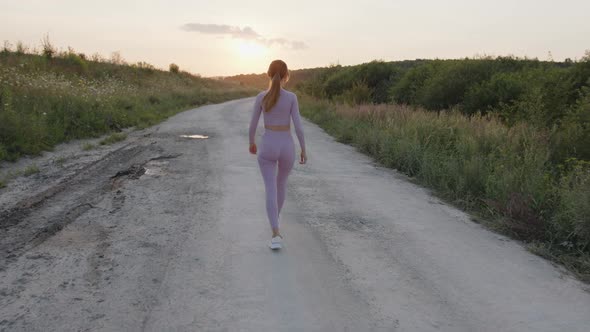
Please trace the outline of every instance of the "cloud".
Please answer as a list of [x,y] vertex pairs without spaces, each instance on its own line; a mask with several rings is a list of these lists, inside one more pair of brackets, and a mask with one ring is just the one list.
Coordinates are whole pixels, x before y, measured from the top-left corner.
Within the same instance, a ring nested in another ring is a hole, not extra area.
[[250,40],[258,42],[267,46],[271,46],[275,45],[291,49],[306,49],[307,45],[301,41],[291,41],[284,38],[266,38],[255,31],[250,27],[247,26],[243,28],[227,25],[192,23],[188,23],[181,26],[181,29],[190,32],[197,32],[205,34],[226,35],[238,39]]
[[182,25],[181,29],[188,31],[192,31],[207,34],[229,35],[234,38],[249,39],[255,39],[260,38],[260,35],[253,30],[253,29],[249,27],[242,28],[226,25],[210,24],[190,23]]

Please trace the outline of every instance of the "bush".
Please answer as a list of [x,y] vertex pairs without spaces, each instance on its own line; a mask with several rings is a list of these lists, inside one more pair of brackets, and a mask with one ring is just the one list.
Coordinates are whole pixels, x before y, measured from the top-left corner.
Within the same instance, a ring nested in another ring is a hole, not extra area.
[[25,168],[24,172],[23,170],[23,175],[25,176],[29,176],[40,172],[39,168],[34,164],[31,165]]
[[323,85],[323,89],[325,92],[327,97],[330,98],[340,95],[352,87],[353,83],[357,80],[356,74],[354,69],[347,68],[345,69],[341,69],[336,72],[327,78]]
[[49,37],[49,35],[45,35],[42,40],[42,54],[45,58],[49,60],[52,59],[56,52],[56,51],[55,47],[51,44]]
[[28,47],[24,45],[21,41],[18,41],[16,45],[16,54],[19,55],[23,55],[28,52]]
[[6,160],[8,157],[8,153],[5,147],[1,142],[0,145],[0,160]]
[[402,104],[418,104],[419,100],[419,94],[426,81],[430,79],[436,73],[439,63],[440,62],[433,62],[410,69],[396,84],[391,87],[391,95],[394,102]]
[[84,151],[88,151],[91,150],[95,148],[95,145],[91,143],[84,143],[82,147],[83,152]]
[[131,66],[150,74],[154,72],[155,71],[155,67],[149,63],[142,61],[141,61],[134,64]]
[[66,65],[71,67],[75,71],[79,73],[80,74],[86,73],[88,70],[88,65],[86,61],[79,55],[75,53],[68,53],[64,58]]
[[179,73],[179,66],[173,63],[172,62],[169,66],[169,70],[171,73],[175,73],[175,74]]
[[11,48],[12,46],[9,41],[5,40],[3,44],[2,49],[0,52],[0,54],[6,56],[10,54],[11,52]]
[[371,101],[375,103],[384,103],[389,101],[389,87],[392,82],[396,80],[401,70],[396,65],[380,61],[371,61],[371,62],[358,66],[355,82],[362,82],[370,89]]
[[484,113],[498,109],[500,106],[510,104],[517,99],[525,90],[527,86],[527,82],[517,73],[497,73],[489,80],[484,81],[474,85],[468,89],[465,96],[463,108],[464,113],[469,114],[474,114],[480,111]]
[[560,126],[554,129],[554,134],[552,138],[552,159],[557,163],[571,157],[583,160],[590,161],[590,88],[583,88],[583,95],[577,103],[565,116]]
[[490,78],[493,73],[491,64],[486,60],[464,60],[460,61],[446,61],[441,64],[437,73],[426,80],[419,94],[418,103],[430,110],[437,110],[448,109],[455,105],[462,103],[466,92],[472,86]]
[[118,65],[125,65],[126,63],[124,59],[119,51],[114,51],[116,52],[112,52],[111,55],[110,60],[109,60],[111,64]]
[[352,87],[344,92],[338,99],[339,99],[349,104],[359,104],[364,103],[371,102],[371,90],[368,85],[364,82],[354,82]]
[[590,249],[590,162],[581,161],[573,158],[567,160],[564,166],[564,176],[560,179],[558,189],[559,203],[557,210],[552,220],[551,236],[553,244],[560,245],[562,250],[566,249],[569,251],[584,251]]

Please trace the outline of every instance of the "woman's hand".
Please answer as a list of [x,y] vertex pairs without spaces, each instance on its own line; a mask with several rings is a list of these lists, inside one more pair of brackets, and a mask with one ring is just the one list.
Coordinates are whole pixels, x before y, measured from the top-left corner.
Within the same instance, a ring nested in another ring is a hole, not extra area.
[[250,153],[255,155],[257,152],[257,148],[255,143],[250,143],[249,150]]
[[301,158],[299,163],[301,164],[305,164],[307,160],[306,152],[305,151],[301,151],[301,153],[300,158]]

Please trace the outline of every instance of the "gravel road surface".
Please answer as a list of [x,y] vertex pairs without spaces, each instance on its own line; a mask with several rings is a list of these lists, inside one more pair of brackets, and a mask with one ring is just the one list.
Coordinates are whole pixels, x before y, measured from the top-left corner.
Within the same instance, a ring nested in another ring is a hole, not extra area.
[[[88,151],[80,150],[81,142],[66,144],[34,160],[41,172],[12,182],[0,192],[0,330],[5,331],[590,331],[590,294],[587,286],[575,280],[560,268],[526,251],[521,244],[487,230],[394,171],[379,166],[352,147],[336,142],[321,129],[304,120],[309,161],[305,166],[296,163],[289,180],[286,202],[280,220],[286,245],[279,253],[269,250],[270,231],[264,206],[264,187],[255,156],[248,154],[247,129],[253,102],[252,97],[185,111],[154,127],[130,133],[126,141]],[[180,135],[207,135],[208,139],[184,137]],[[257,136],[264,130],[261,121]]]

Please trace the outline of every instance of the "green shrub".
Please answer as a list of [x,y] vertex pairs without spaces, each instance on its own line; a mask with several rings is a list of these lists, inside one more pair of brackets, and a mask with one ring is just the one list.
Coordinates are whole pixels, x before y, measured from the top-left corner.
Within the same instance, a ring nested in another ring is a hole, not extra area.
[[435,110],[448,109],[455,105],[462,103],[466,92],[472,86],[490,78],[493,73],[493,69],[488,61],[476,60],[463,60],[461,61],[448,61],[442,64],[437,74],[426,80],[419,94],[418,103],[428,109]]
[[82,147],[83,152],[84,151],[88,151],[94,149],[96,146],[94,144],[90,143],[84,143]]
[[75,71],[81,74],[82,74],[88,71],[88,65],[86,61],[79,55],[74,53],[68,53],[64,59],[65,60],[67,65],[71,66],[74,70]]
[[510,104],[517,99],[525,90],[528,83],[517,73],[498,73],[493,75],[491,79],[483,81],[470,87],[466,93],[463,108],[463,112],[467,114],[474,114],[478,112],[484,112],[493,111],[503,105]]
[[323,85],[323,89],[328,97],[331,98],[340,95],[352,87],[353,83],[357,81],[356,73],[354,69],[341,69],[326,79]]
[[0,55],[5,56],[9,56],[7,55],[11,54],[11,50],[12,46],[9,41],[5,40],[3,44],[2,49],[0,52]]
[[[396,65],[380,61],[371,61],[371,62],[359,65],[356,74],[355,82],[351,88],[355,89],[355,83],[362,82],[368,89],[370,93],[371,101],[375,103],[384,103],[389,101],[389,88],[393,81],[395,81],[400,74],[401,70]],[[359,103],[364,102],[361,99]]]
[[16,51],[15,51],[17,55],[24,55],[27,51],[28,53],[28,48],[20,41],[18,41],[16,45]]
[[169,70],[172,74],[173,73],[177,74],[179,71],[179,66],[173,63],[172,62],[169,66]]
[[418,104],[419,100],[419,94],[426,81],[430,79],[436,73],[439,63],[440,62],[434,62],[421,65],[408,70],[406,74],[395,84],[391,88],[391,95],[394,102],[402,104]]
[[371,90],[366,83],[362,82],[355,82],[351,88],[347,90],[340,96],[336,99],[339,99],[350,104],[359,104],[364,103],[371,102]]
[[5,147],[1,142],[0,145],[0,160],[6,160],[8,157],[8,153]]
[[156,69],[152,64],[142,61],[140,61],[133,65],[131,65],[131,66],[140,70],[146,73],[150,74],[154,73]]
[[552,217],[550,231],[550,241],[552,248],[570,255],[574,255],[581,257],[590,250],[590,162],[581,161],[573,158],[567,160],[564,165],[562,170],[564,174],[559,181],[558,186],[556,190],[558,203],[555,212]]
[[583,160],[590,161],[590,88],[584,88],[584,95],[570,111],[565,116],[560,126],[555,128],[551,142],[552,148],[552,159],[557,163],[569,158],[575,158]]
[[55,48],[50,41],[49,36],[45,35],[42,40],[42,54],[45,58],[49,60],[52,59],[56,52]]
[[32,164],[24,169],[23,174],[25,176],[29,176],[40,172],[39,167],[34,164]]
[[127,137],[127,135],[123,133],[114,133],[112,134],[106,138],[100,141],[100,145],[108,145],[113,144],[117,142],[125,140]]

